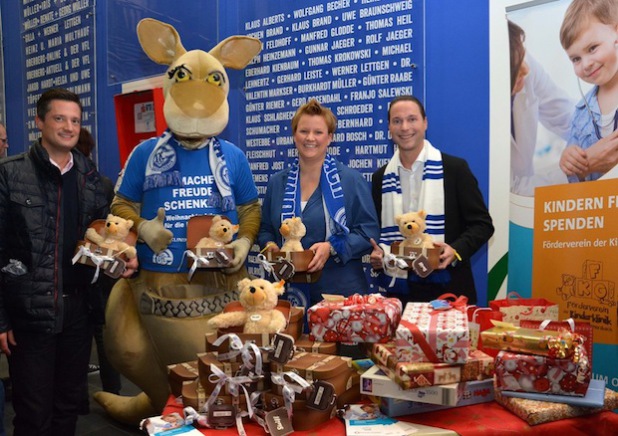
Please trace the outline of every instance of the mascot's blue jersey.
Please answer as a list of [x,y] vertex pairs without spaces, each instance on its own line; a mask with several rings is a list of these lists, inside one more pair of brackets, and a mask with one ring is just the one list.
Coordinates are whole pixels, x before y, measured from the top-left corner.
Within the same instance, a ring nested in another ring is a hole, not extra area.
[[216,183],[210,165],[209,155],[212,145],[196,150],[186,150],[172,136],[167,142],[160,139],[164,137],[152,138],[135,147],[126,165],[118,193],[132,202],[141,203],[141,217],[149,220],[155,217],[159,207],[164,207],[166,215],[165,227],[173,232],[173,240],[169,247],[157,255],[143,242],[137,245],[140,267],[151,271],[170,272],[187,271],[187,260],[182,258],[186,248],[187,224],[190,216],[224,214],[235,224],[239,223],[235,206],[230,210],[222,210],[222,197],[219,187],[223,183],[229,187],[235,205],[241,205],[257,200],[258,196],[247,159],[241,150],[229,142],[218,139],[225,162],[222,178]]

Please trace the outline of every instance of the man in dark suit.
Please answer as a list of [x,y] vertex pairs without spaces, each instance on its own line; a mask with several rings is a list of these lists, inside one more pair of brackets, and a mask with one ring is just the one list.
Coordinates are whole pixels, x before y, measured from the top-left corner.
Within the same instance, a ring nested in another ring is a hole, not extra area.
[[388,250],[388,244],[401,238],[395,223],[395,215],[423,210],[427,213],[427,232],[433,237],[434,245],[440,249],[439,267],[426,278],[422,278],[411,271],[406,276],[399,271],[399,280],[392,280],[393,270],[387,270],[388,275],[382,272],[382,287],[389,297],[399,297],[404,304],[411,301],[422,302],[430,301],[448,292],[468,297],[469,304],[476,303],[476,292],[470,264],[470,257],[487,242],[494,232],[494,228],[476,179],[465,160],[442,153],[425,139],[427,120],[424,108],[420,101],[412,96],[399,96],[391,101],[388,111],[389,131],[396,147],[392,160],[373,174],[372,183],[372,193],[381,227],[381,246],[373,241],[374,248],[370,258],[374,270],[381,270],[383,266],[384,252]]

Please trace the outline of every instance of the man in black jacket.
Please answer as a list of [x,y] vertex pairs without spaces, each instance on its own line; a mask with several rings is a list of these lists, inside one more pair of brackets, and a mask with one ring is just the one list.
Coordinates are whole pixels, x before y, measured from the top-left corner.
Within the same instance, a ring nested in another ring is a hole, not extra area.
[[[2,280],[0,286],[0,349],[7,354],[13,387],[14,424],[16,436],[47,435],[73,435],[82,399],[92,341],[92,325],[88,310],[88,287],[95,269],[79,264],[71,264],[75,248],[91,221],[106,217],[108,204],[99,173],[91,162],[73,149],[78,139],[81,122],[82,108],[78,95],[66,90],[53,88],[43,93],[37,104],[36,122],[42,137],[33,143],[27,152],[3,160],[0,164],[0,268]],[[137,265],[134,261],[125,272],[126,276],[132,274]]]
[[[441,152],[425,139],[427,120],[424,108],[420,101],[412,96],[399,96],[391,101],[388,111],[389,133],[397,146],[393,157],[389,163],[374,173],[372,179],[372,194],[381,227],[381,247],[373,240],[374,249],[370,257],[373,268],[377,270],[382,269],[384,252],[393,241],[402,239],[394,219],[396,215],[423,210],[427,213],[427,232],[433,237],[434,245],[440,248],[439,267],[424,279],[412,272],[400,275],[399,281],[383,275],[382,287],[388,296],[400,298],[404,304],[408,302],[428,302],[445,293],[467,296],[470,304],[476,303],[476,292],[470,264],[470,257],[486,243],[495,231],[476,179],[465,160]],[[388,272],[393,276],[398,272],[396,267]]]

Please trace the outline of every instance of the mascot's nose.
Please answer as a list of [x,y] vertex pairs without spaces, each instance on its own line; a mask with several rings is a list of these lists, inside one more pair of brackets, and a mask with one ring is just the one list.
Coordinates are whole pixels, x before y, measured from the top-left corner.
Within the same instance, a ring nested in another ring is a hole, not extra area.
[[214,85],[198,81],[189,81],[191,82],[178,83],[173,85],[170,91],[170,96],[175,102],[179,109],[190,118],[202,118],[210,116],[218,110],[226,99],[226,94],[223,89]]
[[256,288],[252,286],[249,288],[250,293],[254,294],[256,292]]
[[407,229],[411,230],[413,226],[410,224],[408,224],[407,227]]
[[223,231],[225,233],[229,230],[226,228],[224,228]]

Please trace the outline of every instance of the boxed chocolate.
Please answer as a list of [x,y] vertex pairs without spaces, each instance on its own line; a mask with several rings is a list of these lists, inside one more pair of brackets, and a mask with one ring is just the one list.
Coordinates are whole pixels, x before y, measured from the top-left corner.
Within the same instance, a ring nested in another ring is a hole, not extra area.
[[[322,380],[328,382],[334,386],[338,401],[342,398],[351,399],[355,398],[359,391],[358,386],[360,378],[357,372],[352,366],[351,359],[338,356],[315,353],[300,352],[295,354],[286,364],[282,365],[274,362],[270,362],[271,372],[276,373],[291,371],[297,374],[311,384],[315,380]],[[278,395],[282,395],[282,387],[273,383],[272,392]]]
[[[234,378],[246,376],[249,371],[241,372],[242,362],[222,362],[218,360],[218,353],[214,352],[198,353],[198,364],[199,382],[207,394],[212,393],[215,389],[219,380],[225,377],[230,378]],[[269,367],[265,365],[260,376],[251,376],[252,381],[242,383],[245,387],[248,393],[259,391],[264,391],[270,388],[270,373],[266,371]],[[231,394],[228,390],[228,384],[226,383],[221,391],[222,394]],[[224,374],[224,376],[219,376],[213,372],[212,365]]]
[[271,264],[273,274],[276,279],[294,283],[315,283],[321,276],[322,272],[321,270],[311,273],[307,272],[308,266],[315,254],[312,250],[305,250],[296,252],[286,252],[282,251],[265,253],[266,261]]
[[[186,407],[190,406],[199,411],[206,403],[209,399],[210,396],[201,385],[198,380],[185,382],[184,381],[182,391],[182,398],[183,406]],[[214,404],[235,404],[242,410],[247,411],[247,406],[245,394],[241,394],[237,397],[226,395],[220,393],[214,401]]]
[[397,358],[404,362],[415,362],[426,361],[436,363],[442,362],[447,363],[463,363],[467,361],[470,350],[470,344],[467,315],[465,311],[454,308],[443,310],[435,310],[430,303],[408,303],[405,308],[400,322],[396,330],[394,340],[396,347]]
[[356,294],[349,297],[327,295],[323,301],[309,308],[307,314],[310,332],[308,337],[312,340],[331,342],[385,342],[390,341],[401,318],[402,305],[400,300],[396,298],[386,298],[379,294],[360,295]]
[[492,377],[493,373],[494,359],[486,354],[479,350],[471,351],[467,362],[463,364],[435,363],[427,362],[399,362],[396,353],[396,345],[391,344],[373,344],[372,358],[377,364],[389,368],[395,376],[394,381],[405,389],[467,381],[480,380]]
[[168,380],[172,394],[177,397],[182,394],[182,387],[184,382],[196,380],[199,376],[197,359],[196,361],[187,362],[170,365],[168,365]]
[[333,355],[337,354],[337,343],[333,342],[329,342],[315,341],[311,340],[307,334],[303,334],[299,339],[295,341],[295,347],[297,352],[305,352],[326,354]]
[[[213,222],[214,216],[210,215],[192,216],[187,223],[187,245],[188,249],[185,253],[188,259],[188,264],[192,272],[197,268],[224,268],[229,266],[234,257],[234,250],[223,246],[219,247],[205,247],[197,248],[199,242],[203,237],[207,237]],[[224,216],[222,217],[227,220]]]
[[[335,416],[336,410],[336,403],[332,403],[326,410],[322,411],[312,409],[307,407],[307,401],[297,397],[292,405],[292,424],[295,431],[308,431],[326,422]],[[283,396],[268,392],[263,394],[264,405],[267,412],[281,407],[285,407]]]

